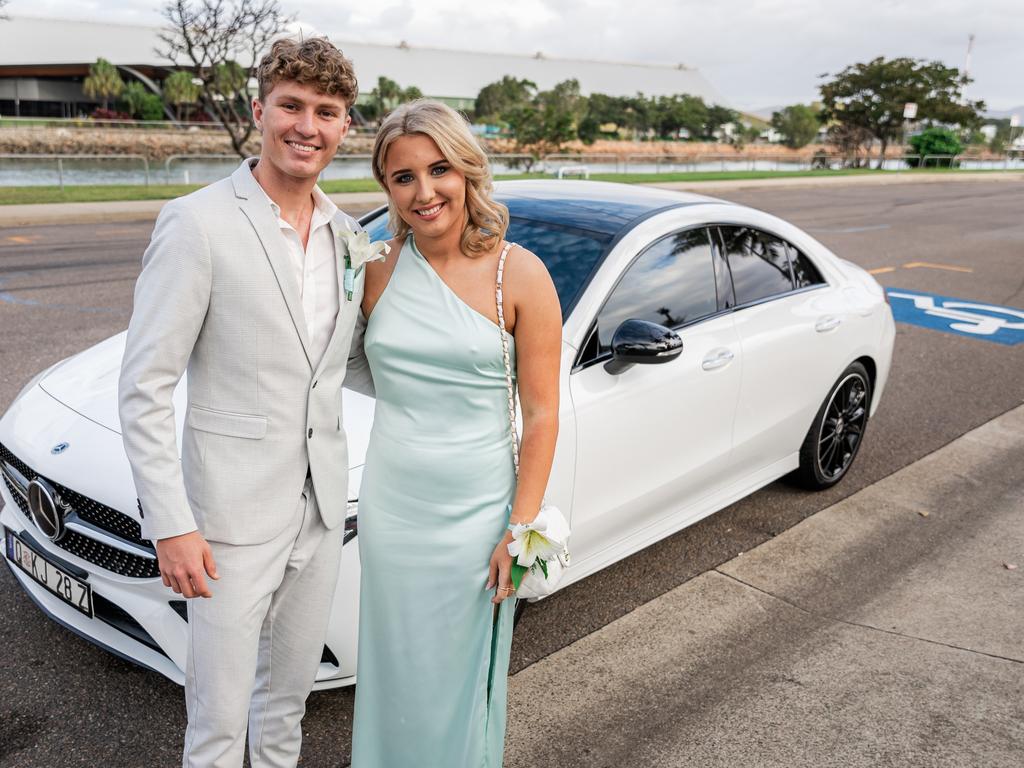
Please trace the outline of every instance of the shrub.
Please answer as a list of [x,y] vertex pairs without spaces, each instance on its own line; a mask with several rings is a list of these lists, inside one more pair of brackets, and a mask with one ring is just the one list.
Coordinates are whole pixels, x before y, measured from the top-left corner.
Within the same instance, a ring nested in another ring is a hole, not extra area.
[[[956,133],[944,128],[933,126],[916,135],[911,137],[908,142],[920,158],[908,158],[907,162],[912,167],[918,167],[927,155],[959,155],[963,148]],[[954,167],[953,159],[949,156],[928,161],[928,167]]]

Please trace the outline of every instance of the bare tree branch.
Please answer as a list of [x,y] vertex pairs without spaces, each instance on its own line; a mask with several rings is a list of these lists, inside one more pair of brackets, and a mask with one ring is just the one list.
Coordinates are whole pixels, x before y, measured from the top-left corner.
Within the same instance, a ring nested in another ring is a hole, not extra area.
[[235,151],[244,158],[246,154],[244,147],[252,134],[254,127],[249,100],[248,81],[255,76],[258,60],[273,40],[284,32],[286,26],[294,20],[294,16],[284,16],[277,0],[169,0],[161,11],[167,23],[159,36],[162,46],[155,50],[158,54],[180,65],[185,64],[199,82],[204,108],[221,122],[228,133]]

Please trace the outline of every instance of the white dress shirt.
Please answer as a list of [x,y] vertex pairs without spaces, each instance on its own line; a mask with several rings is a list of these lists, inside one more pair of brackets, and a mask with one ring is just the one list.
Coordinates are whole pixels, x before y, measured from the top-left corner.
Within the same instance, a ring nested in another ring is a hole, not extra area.
[[329,224],[338,208],[318,187],[313,187],[314,209],[312,213],[307,243],[304,249],[299,233],[281,217],[280,207],[271,200],[271,205],[288,248],[298,286],[311,347],[312,365],[316,368],[333,334],[340,305],[337,260],[333,234]]

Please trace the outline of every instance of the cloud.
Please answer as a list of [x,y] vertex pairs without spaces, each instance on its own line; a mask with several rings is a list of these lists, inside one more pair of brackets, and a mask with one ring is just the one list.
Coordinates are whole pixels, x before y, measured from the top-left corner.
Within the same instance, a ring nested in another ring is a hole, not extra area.
[[[1024,104],[1024,87],[1019,85],[1019,73],[1024,70],[1024,47],[1020,43],[1020,30],[1024,28],[1024,4],[1017,0],[935,0],[927,5],[897,0],[863,0],[855,5],[846,0],[677,0],[525,0],[435,0],[429,4],[400,0],[298,0],[281,2],[285,12],[297,11],[301,22],[342,39],[393,44],[403,39],[412,45],[532,54],[540,50],[552,57],[686,64],[698,68],[732,104],[751,107],[811,100],[817,96],[818,75],[878,56],[910,56],[963,66],[969,32],[976,33],[970,94],[999,108]],[[116,2],[57,0],[12,0],[9,13],[108,19],[121,22],[159,24],[158,0],[120,0]]]

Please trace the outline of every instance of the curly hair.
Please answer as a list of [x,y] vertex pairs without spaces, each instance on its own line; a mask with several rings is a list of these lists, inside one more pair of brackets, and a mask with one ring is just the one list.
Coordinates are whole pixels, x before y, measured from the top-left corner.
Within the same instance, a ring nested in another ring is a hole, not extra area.
[[320,93],[332,96],[340,96],[350,108],[358,97],[358,85],[352,62],[325,37],[311,37],[300,40],[286,38],[275,41],[270,50],[261,60],[257,69],[258,95],[261,102],[280,81],[292,81],[305,85],[311,85]]
[[[448,163],[466,178],[466,222],[460,241],[461,249],[466,255],[477,256],[489,252],[503,239],[508,227],[509,217],[507,208],[493,199],[493,184],[491,170],[485,153],[472,134],[465,118],[447,105],[434,100],[419,99],[397,107],[382,121],[374,143],[372,158],[372,168],[375,178],[384,190],[388,192],[385,170],[386,155],[393,142],[404,135],[421,134],[433,140]],[[410,225],[402,219],[389,194],[389,215],[390,227],[397,239],[404,239],[410,231]]]

